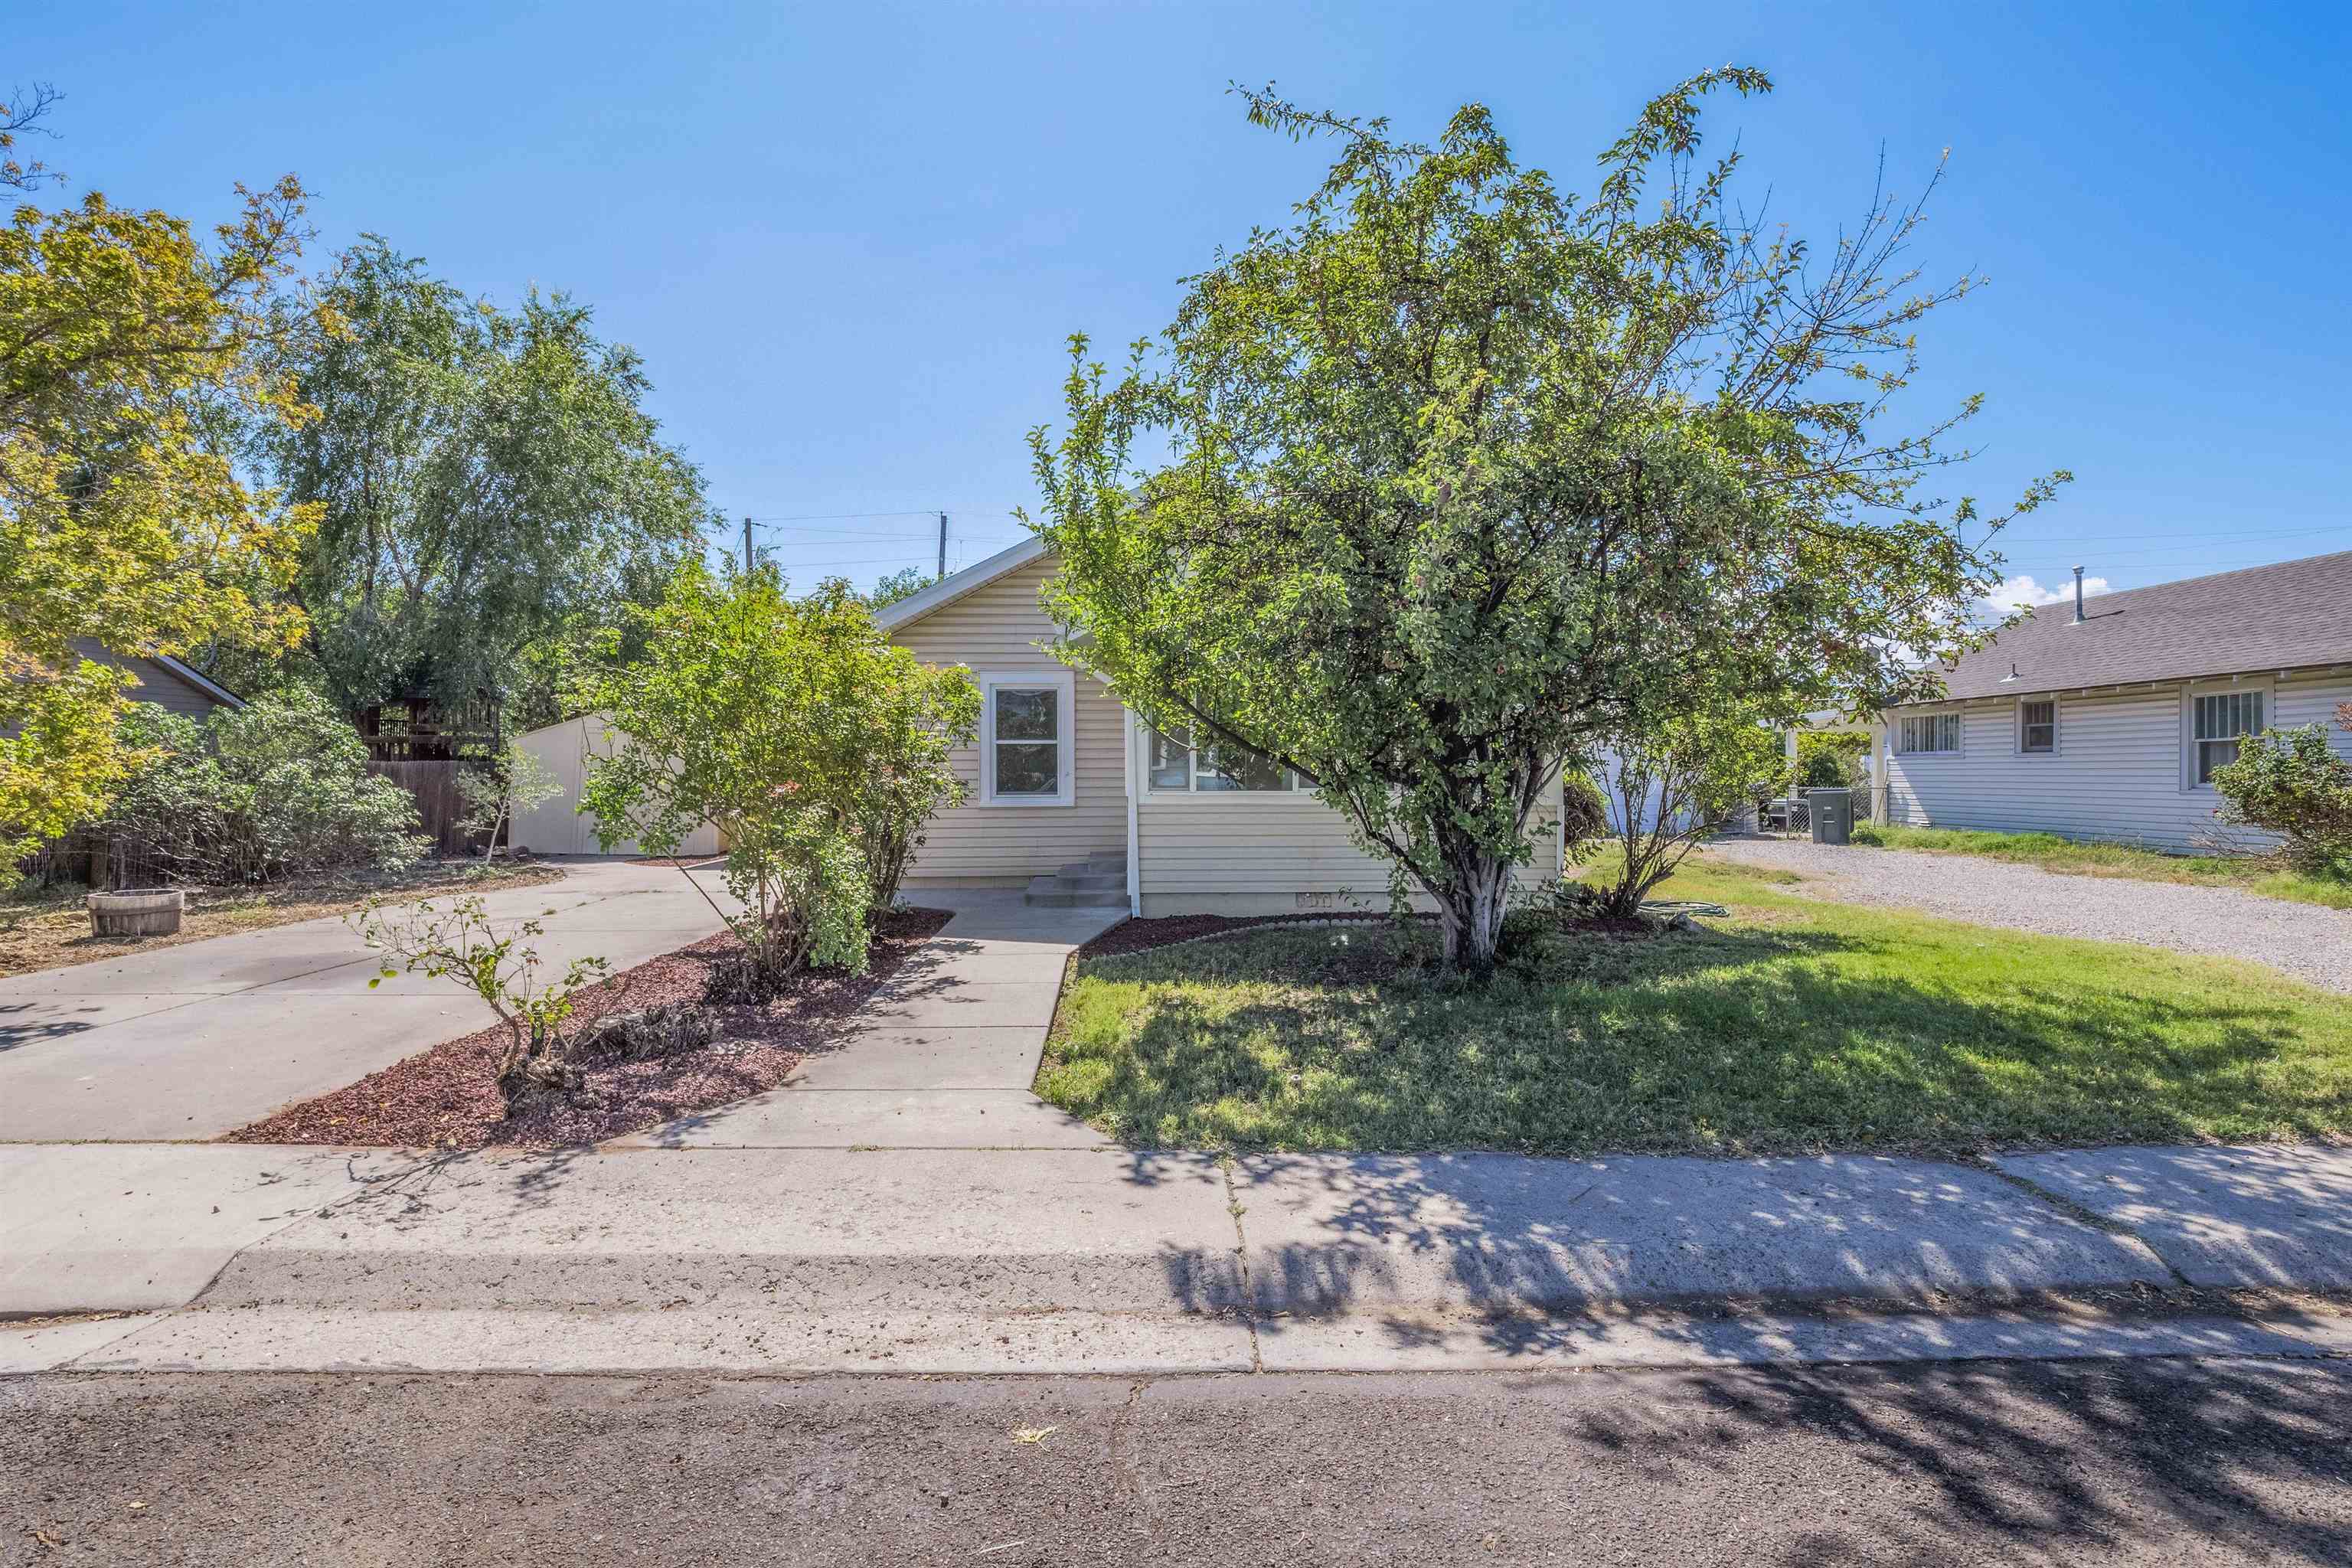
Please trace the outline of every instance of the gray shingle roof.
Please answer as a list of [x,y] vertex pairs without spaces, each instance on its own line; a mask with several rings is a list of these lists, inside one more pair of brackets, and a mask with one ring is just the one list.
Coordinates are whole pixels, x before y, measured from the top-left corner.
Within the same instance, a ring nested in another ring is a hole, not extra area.
[[2084,624],[2074,625],[2073,600],[2040,607],[1986,647],[1963,658],[1944,678],[1950,698],[1964,699],[2352,663],[2352,550],[2294,561],[2088,597]]

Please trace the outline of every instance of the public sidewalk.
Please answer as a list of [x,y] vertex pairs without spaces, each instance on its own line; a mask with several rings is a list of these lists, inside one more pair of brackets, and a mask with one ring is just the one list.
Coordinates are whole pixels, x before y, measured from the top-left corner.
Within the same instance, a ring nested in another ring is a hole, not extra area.
[[862,1027],[782,1090],[591,1151],[415,1158],[378,1151],[115,1144],[0,1146],[0,1315],[127,1313],[0,1333],[0,1368],[387,1369],[560,1371],[1238,1372],[2016,1356],[2352,1354],[2352,1321],[2326,1301],[2284,1302],[2255,1318],[2219,1315],[2197,1289],[2352,1293],[2352,1150],[2140,1149],[2013,1156],[1986,1165],[1859,1156],[1731,1162],[1655,1157],[1212,1155],[1118,1150],[1028,1093],[1067,955],[1107,918],[971,894],[933,946],[880,992]]
[[616,1148],[545,1155],[402,1160],[377,1152],[87,1145],[0,1149],[0,1312],[132,1311],[139,1315],[0,1334],[0,1366],[981,1372],[1150,1372],[2154,1353],[2301,1355],[2352,1352],[2352,1322],[2322,1305],[2252,1322],[2226,1317],[2050,1310],[2042,1292],[2162,1298],[2189,1287],[2341,1291],[2352,1287],[2352,1154],[2320,1149],[2131,1149],[2006,1158],[1999,1169],[1863,1156],[1731,1163],[1655,1157],[1560,1162],[1506,1155],[1214,1157],[1095,1149]]

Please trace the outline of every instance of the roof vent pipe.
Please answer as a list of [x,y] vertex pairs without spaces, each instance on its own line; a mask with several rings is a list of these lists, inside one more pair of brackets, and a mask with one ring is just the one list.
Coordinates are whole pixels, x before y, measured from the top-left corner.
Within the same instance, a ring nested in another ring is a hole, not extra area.
[[2084,566],[2077,564],[2073,569],[2074,595],[2074,624],[2082,625],[2085,619],[2084,602]]

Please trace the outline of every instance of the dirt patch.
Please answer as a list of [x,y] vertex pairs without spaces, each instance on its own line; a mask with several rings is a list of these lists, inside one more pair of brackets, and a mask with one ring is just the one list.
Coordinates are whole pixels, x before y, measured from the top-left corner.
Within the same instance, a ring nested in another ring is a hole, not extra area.
[[142,938],[100,938],[93,935],[80,889],[32,893],[0,905],[0,977],[94,963],[129,953],[345,913],[361,906],[368,898],[457,892],[484,893],[561,880],[565,873],[553,864],[495,865],[483,876],[481,860],[470,859],[436,861],[395,878],[188,890],[181,930],[173,935]]
[[[298,1104],[224,1136],[226,1142],[472,1149],[493,1145],[546,1148],[597,1142],[764,1091],[782,1083],[808,1051],[831,1037],[918,947],[948,922],[951,911],[915,908],[890,911],[871,947],[869,972],[860,976],[811,971],[792,994],[765,1005],[714,1006],[715,1038],[700,1048],[633,1062],[611,1053],[573,1058],[587,1078],[583,1089],[509,1121],[494,1082],[492,1052],[505,1039],[502,1026],[448,1041],[334,1091]],[[571,1027],[579,1031],[608,1014],[700,998],[711,964],[740,945],[730,933],[722,933],[632,968],[579,994]]]

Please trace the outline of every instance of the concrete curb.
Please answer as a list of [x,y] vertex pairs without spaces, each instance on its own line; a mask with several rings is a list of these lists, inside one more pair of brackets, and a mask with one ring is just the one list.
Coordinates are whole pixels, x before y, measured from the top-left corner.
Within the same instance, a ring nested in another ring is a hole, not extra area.
[[[1979,1167],[1864,1157],[1740,1162],[1654,1158],[1576,1162],[1502,1156],[1216,1158],[1098,1151],[611,1150],[362,1165],[349,1152],[205,1146],[44,1150],[79,1177],[79,1198],[58,1189],[46,1231],[12,1226],[8,1285],[15,1311],[146,1305],[163,1312],[0,1331],[0,1369],[310,1369],[1003,1373],[1454,1369],[2008,1356],[2330,1354],[2352,1352],[2352,1321],[2322,1304],[2255,1321],[2189,1298],[2168,1308],[2172,1270],[2136,1237],[2097,1228]],[[2163,1310],[2126,1316],[2084,1310],[2084,1298],[2152,1299]],[[2246,1170],[2305,1169],[2327,1152],[2269,1152]],[[119,1181],[126,1202],[94,1215]]]

